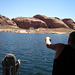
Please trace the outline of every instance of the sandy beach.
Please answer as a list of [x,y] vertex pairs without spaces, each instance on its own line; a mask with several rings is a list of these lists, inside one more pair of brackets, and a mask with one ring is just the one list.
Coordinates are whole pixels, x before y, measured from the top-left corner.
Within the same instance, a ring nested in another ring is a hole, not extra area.
[[5,32],[18,33],[25,33],[38,34],[68,34],[73,31],[75,30],[61,28],[48,29],[44,28],[32,29],[13,29],[9,28],[7,29],[0,29],[0,32]]

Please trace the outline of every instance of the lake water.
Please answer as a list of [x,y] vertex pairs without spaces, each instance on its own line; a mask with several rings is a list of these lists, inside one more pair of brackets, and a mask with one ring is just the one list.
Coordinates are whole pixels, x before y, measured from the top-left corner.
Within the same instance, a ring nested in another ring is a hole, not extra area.
[[[52,39],[52,43],[63,43],[67,44],[68,36],[69,35],[65,35],[51,34],[29,34],[13,33],[2,33],[4,32],[0,33],[0,60],[2,60],[5,56],[6,54],[11,53],[15,55],[16,57],[16,59],[25,60],[27,60],[27,62],[21,62],[20,67],[20,75],[52,75],[53,62],[55,51],[52,50],[47,48],[45,44],[45,37],[50,36]],[[2,67],[0,63],[0,75],[2,75]]]

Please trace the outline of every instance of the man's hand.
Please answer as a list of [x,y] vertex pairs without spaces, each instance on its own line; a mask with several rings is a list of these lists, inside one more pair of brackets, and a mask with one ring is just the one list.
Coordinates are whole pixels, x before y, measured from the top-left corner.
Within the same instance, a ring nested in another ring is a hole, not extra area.
[[51,38],[50,37],[46,37],[46,41],[47,40],[51,41]]
[[46,37],[46,45],[50,45],[51,43],[51,38],[50,37]]

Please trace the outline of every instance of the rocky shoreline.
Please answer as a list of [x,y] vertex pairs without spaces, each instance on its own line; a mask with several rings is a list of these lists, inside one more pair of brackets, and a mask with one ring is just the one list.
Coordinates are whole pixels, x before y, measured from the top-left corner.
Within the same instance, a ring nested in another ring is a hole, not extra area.
[[[18,33],[24,33],[37,34],[68,34],[74,30],[71,31],[71,30],[67,32],[65,31],[58,31],[59,29],[54,30],[56,29],[54,29],[50,30],[52,29],[47,30],[49,29],[45,29],[39,28],[41,29],[0,29],[0,32],[5,32]],[[63,30],[63,29],[62,28],[62,30]]]

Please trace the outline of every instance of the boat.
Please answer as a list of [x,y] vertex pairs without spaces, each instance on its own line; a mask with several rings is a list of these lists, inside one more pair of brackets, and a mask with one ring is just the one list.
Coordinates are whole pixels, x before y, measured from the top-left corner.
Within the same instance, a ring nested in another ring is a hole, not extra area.
[[17,61],[15,56],[12,54],[7,54],[2,61],[2,75],[17,75],[18,74],[19,75],[20,62],[20,60]]

